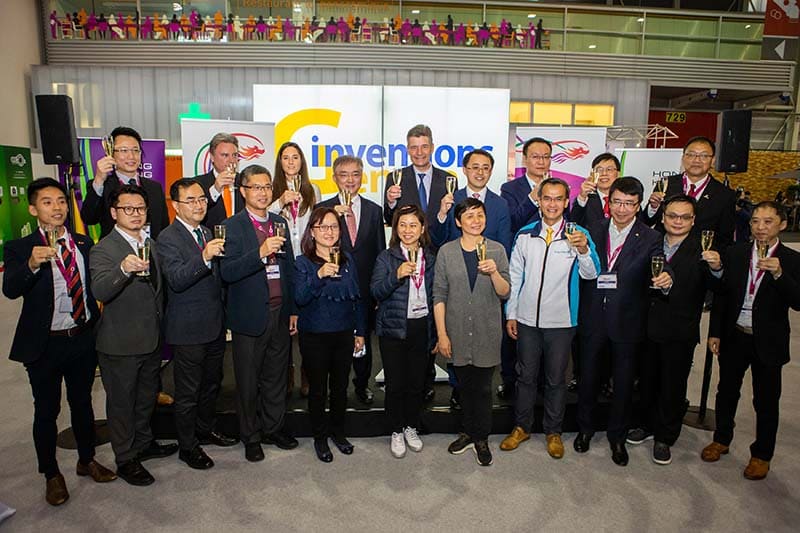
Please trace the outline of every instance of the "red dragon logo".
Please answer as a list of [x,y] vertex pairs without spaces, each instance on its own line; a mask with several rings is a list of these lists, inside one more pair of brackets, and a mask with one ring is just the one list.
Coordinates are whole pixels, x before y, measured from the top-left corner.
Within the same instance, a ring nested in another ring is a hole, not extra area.
[[577,160],[587,156],[591,153],[589,147],[585,142],[577,140],[565,140],[561,141],[553,141],[552,144],[555,152],[552,156],[552,161],[561,164],[569,160]]
[[[251,161],[258,159],[266,153],[263,142],[257,137],[247,133],[240,132],[230,133],[237,138],[239,146],[239,162]],[[210,171],[212,166],[208,144],[201,151],[204,172]]]

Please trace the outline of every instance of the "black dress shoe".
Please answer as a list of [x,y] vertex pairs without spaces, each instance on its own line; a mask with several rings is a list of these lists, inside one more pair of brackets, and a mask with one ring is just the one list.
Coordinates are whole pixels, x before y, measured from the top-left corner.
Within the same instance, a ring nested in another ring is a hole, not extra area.
[[333,455],[330,449],[326,438],[314,438],[314,448],[317,456],[319,460],[326,463],[330,463],[333,459]]
[[587,452],[590,448],[590,444],[592,437],[592,435],[585,433],[580,433],[580,431],[574,440],[573,445],[575,451],[579,453],[583,453]]
[[206,454],[200,446],[197,446],[190,451],[182,450],[179,451],[179,459],[187,464],[191,468],[199,470],[205,470],[214,466],[213,460]]
[[202,445],[212,445],[220,447],[228,447],[236,445],[239,441],[237,438],[214,431],[206,435],[198,436],[199,443]]
[[505,384],[500,384],[497,388],[496,393],[498,398],[508,400],[514,397],[515,388],[515,384],[507,383],[503,383]]
[[615,443],[610,443],[610,446],[612,454],[612,461],[616,464],[620,466],[626,466],[629,460],[629,456],[625,446],[624,442],[619,442]]
[[270,434],[264,434],[261,441],[263,444],[270,445],[274,445],[283,450],[290,450],[296,448],[299,443],[294,437],[282,431],[280,431]]
[[578,387],[578,382],[576,378],[572,378],[569,382],[567,386],[567,390],[570,392],[573,392],[577,391]]
[[178,445],[174,443],[168,444],[159,444],[157,441],[153,440],[147,448],[139,453],[137,460],[142,461],[155,458],[163,458],[172,455],[178,451]]
[[332,441],[342,454],[349,455],[353,453],[354,447],[345,437],[341,436],[331,436]]
[[265,457],[263,450],[260,443],[252,443],[248,444],[245,444],[245,456],[248,461],[252,462],[256,462],[263,461]]
[[433,400],[435,396],[435,392],[433,388],[430,388],[425,390],[423,399],[425,403],[429,403]]
[[462,408],[459,399],[460,395],[455,388],[451,395],[449,402],[451,410],[461,410]]
[[146,486],[152,484],[155,480],[151,474],[146,470],[139,460],[134,459],[120,465],[117,470],[117,476],[133,486]]
[[366,387],[362,389],[356,389],[355,392],[356,396],[361,403],[368,405],[372,404],[374,400],[374,393],[368,388]]

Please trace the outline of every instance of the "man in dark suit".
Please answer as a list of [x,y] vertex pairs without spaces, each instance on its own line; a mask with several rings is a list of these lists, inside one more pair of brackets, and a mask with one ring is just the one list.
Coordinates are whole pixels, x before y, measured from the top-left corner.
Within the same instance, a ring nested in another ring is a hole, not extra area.
[[114,145],[113,155],[101,158],[96,164],[95,178],[87,184],[85,197],[80,212],[84,224],[101,224],[101,238],[109,234],[116,224],[111,214],[111,194],[125,184],[139,185],[148,197],[149,207],[146,221],[150,223],[150,237],[154,239],[169,223],[168,214],[164,192],[160,184],[138,175],[142,157],[141,137],[137,131],[128,127],[117,127],[111,133]]
[[[373,403],[373,394],[368,385],[372,369],[372,354],[370,337],[374,327],[376,305],[371,295],[370,284],[373,270],[378,254],[386,248],[385,235],[380,206],[358,194],[362,185],[363,173],[363,161],[359,158],[348,156],[340,156],[333,163],[334,179],[341,192],[335,196],[322,202],[314,207],[333,207],[344,219],[346,230],[341,238],[342,250],[350,253],[354,258],[359,279],[359,288],[362,298],[369,299],[368,312],[368,327],[365,333],[365,353],[353,359],[354,383],[356,396],[363,404]],[[347,206],[341,193],[346,193],[351,196],[351,203]]]
[[294,304],[294,257],[290,240],[278,235],[277,224],[287,225],[285,219],[266,210],[272,201],[272,182],[269,170],[259,165],[252,165],[242,170],[239,190],[246,208],[225,221],[226,231],[225,253],[220,266],[223,281],[227,283],[227,323],[232,332],[234,370],[237,386],[236,395],[240,437],[245,447],[245,458],[254,463],[265,459],[261,443],[273,444],[283,449],[294,449],[299,443],[284,429],[290,336],[297,332],[297,315]]
[[513,236],[524,226],[540,218],[538,204],[538,194],[536,188],[550,171],[552,146],[550,142],[540,137],[535,137],[526,141],[523,146],[523,162],[526,168],[526,176],[508,181],[501,186],[501,197],[507,202],[511,219],[511,231]]
[[452,206],[469,196],[480,200],[484,203],[486,210],[486,228],[482,234],[486,237],[501,243],[505,247],[507,255],[510,255],[512,238],[510,226],[510,218],[506,201],[498,195],[488,189],[488,183],[490,179],[494,163],[494,159],[490,153],[481,149],[477,149],[465,154],[462,164],[462,169],[467,179],[467,186],[443,197],[436,218],[429,221],[429,230],[433,244],[437,247],[461,237],[461,231],[456,225],[454,220]]
[[778,237],[787,224],[785,211],[778,203],[767,201],[756,205],[750,222],[755,243],[739,243],[727,249],[723,255],[721,288],[714,302],[708,343],[711,351],[718,356],[720,375],[715,409],[717,426],[712,442],[701,453],[703,461],[713,462],[728,453],[734,432],[734,420],[744,375],[750,366],[752,376],[753,403],[756,413],[756,438],[750,447],[751,458],[743,473],[746,479],[757,480],[766,478],[774,452],[778,426],[782,366],[790,361],[790,340],[789,309],[800,310],[800,254],[781,244]]
[[719,253],[713,250],[702,251],[700,239],[690,235],[695,215],[695,199],[686,195],[676,195],[664,201],[662,224],[666,232],[663,241],[663,253],[673,272],[675,282],[668,294],[658,291],[650,291],[647,321],[647,343],[641,366],[638,413],[638,427],[629,431],[626,439],[628,444],[638,444],[654,438],[652,458],[655,463],[667,466],[671,461],[671,447],[679,438],[684,414],[687,383],[695,348],[700,341],[700,323],[705,293],[717,279],[710,272],[721,269]]
[[642,213],[644,222],[663,233],[662,214],[662,204],[664,199],[679,194],[687,194],[696,200],[696,218],[691,234],[699,236],[702,230],[713,230],[715,234],[715,244],[721,252],[734,242],[736,193],[715,179],[709,172],[714,163],[715,143],[706,137],[692,137],[685,145],[682,160],[685,173],[669,176],[666,193],[653,192],[650,197],[646,210]]
[[597,222],[589,228],[591,238],[596,245],[601,265],[601,272],[596,280],[582,280],[579,316],[581,343],[581,380],[579,384],[578,413],[579,432],[574,441],[574,449],[581,454],[588,451],[594,431],[592,416],[598,393],[598,356],[609,344],[612,357],[612,373],[615,389],[610,409],[607,432],[614,462],[621,466],[627,465],[628,457],[625,442],[628,426],[637,347],[644,337],[649,285],[667,291],[673,283],[668,264],[662,273],[655,277],[651,276],[651,257],[662,255],[662,236],[639,221],[637,217],[643,194],[643,187],[635,177],[626,177],[615,180],[610,189],[611,219]]
[[[76,438],[79,458],[76,469],[79,476],[91,476],[96,482],[108,482],[117,478],[114,473],[95,461],[95,436],[91,392],[97,360],[92,329],[100,314],[92,293],[88,271],[91,240],[85,236],[68,232],[64,226],[68,213],[67,197],[63,186],[51,178],[41,178],[32,182],[28,188],[29,213],[38,219],[39,228],[29,236],[6,242],[4,247],[5,269],[3,280],[3,294],[10,299],[23,298],[23,306],[11,348],[10,359],[24,364],[29,377],[34,403],[33,434],[39,469],[46,479],[46,501],[52,505],[60,505],[69,498],[64,478],[59,469],[56,457],[57,420],[61,405],[62,380],[66,383],[73,430]],[[54,231],[57,238],[54,249],[48,242],[46,230]]]
[[[391,225],[394,212],[397,208],[411,203],[420,206],[426,214],[427,220],[433,220],[439,208],[441,199],[446,193],[446,182],[447,172],[432,165],[431,157],[434,152],[434,147],[431,129],[425,125],[416,125],[407,132],[407,152],[412,164],[388,175],[384,195],[383,217],[386,224]],[[400,172],[401,178],[400,185],[395,185],[394,180],[397,172]]]
[[212,229],[234,213],[240,211],[243,207],[240,197],[236,193],[236,175],[239,161],[238,140],[235,136],[227,133],[218,133],[210,140],[209,151],[212,167],[207,173],[195,177],[205,189],[208,202],[206,218],[202,221],[205,226]]
[[[178,450],[177,444],[161,445],[155,441],[150,423],[158,391],[161,356],[161,323],[163,304],[162,284],[154,247],[143,229],[148,209],[147,196],[143,189],[135,185],[122,185],[110,194],[111,215],[116,224],[111,232],[92,248],[90,270],[95,297],[105,305],[96,329],[98,358],[106,396],[106,409],[112,447],[118,467],[117,474],[131,485],[151,485],[155,480],[140,462],[147,459],[171,455]],[[149,246],[149,260],[139,259],[137,249]]]
[[224,239],[214,239],[210,230],[200,225],[206,214],[207,200],[204,189],[196,179],[185,178],[172,183],[170,194],[176,214],[175,221],[161,233],[157,245],[158,256],[167,287],[167,304],[164,322],[165,341],[173,346],[175,393],[174,409],[180,450],[178,458],[194,469],[207,469],[215,465],[201,447],[201,443],[221,446],[233,446],[239,441],[215,431],[216,401],[221,387],[225,346],[224,310],[217,258],[223,251]]
[[603,153],[594,158],[591,171],[598,177],[596,183],[589,179],[584,180],[581,184],[580,192],[573,203],[570,215],[570,220],[586,228],[596,221],[610,218],[610,210],[608,194],[611,186],[618,176],[620,169],[620,163],[617,157],[610,153]]

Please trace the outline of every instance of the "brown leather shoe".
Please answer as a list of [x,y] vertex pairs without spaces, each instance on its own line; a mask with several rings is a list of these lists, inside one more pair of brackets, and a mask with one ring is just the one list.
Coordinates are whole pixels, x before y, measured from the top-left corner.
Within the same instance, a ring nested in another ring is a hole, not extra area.
[[173,405],[174,401],[173,397],[166,393],[162,391],[157,394],[157,406],[169,406]]
[[309,383],[305,368],[301,365],[301,380],[300,393],[302,398],[307,398],[309,394]]
[[295,366],[292,364],[289,365],[288,374],[286,394],[287,398],[291,396],[294,388],[295,380]]
[[68,493],[63,475],[59,473],[56,477],[51,478],[46,481],[46,500],[50,505],[55,506],[61,505],[69,499],[69,493]]
[[500,443],[500,449],[504,451],[510,451],[514,450],[523,442],[530,438],[530,434],[526,432],[519,426],[515,426],[511,433]]
[[765,461],[754,457],[751,457],[748,464],[743,472],[744,477],[750,480],[759,480],[763,479],[767,476],[769,469],[769,461]]
[[104,483],[114,481],[117,477],[116,473],[93,460],[88,465],[84,465],[78,461],[76,468],[76,474],[79,476],[90,476],[96,483]]
[[718,461],[721,457],[721,455],[728,454],[729,450],[729,446],[723,445],[716,442],[712,442],[703,449],[701,453],[701,459],[706,462],[714,462]]
[[560,434],[549,434],[546,436],[547,448],[548,454],[555,459],[561,459],[564,455],[564,448],[562,440]]

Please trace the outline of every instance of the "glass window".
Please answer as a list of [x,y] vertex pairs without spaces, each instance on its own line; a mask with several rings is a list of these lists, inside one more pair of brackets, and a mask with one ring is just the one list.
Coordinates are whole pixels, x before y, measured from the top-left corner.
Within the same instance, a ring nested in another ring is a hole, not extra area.
[[642,17],[638,14],[624,13],[589,12],[573,11],[571,8],[568,13],[567,24],[567,29],[598,30],[619,33],[632,33],[641,32],[642,28],[642,23],[637,21]]
[[591,52],[635,55],[641,53],[641,37],[635,36],[615,36],[603,34],[579,33],[568,32],[567,37],[567,46],[565,50],[575,52]]
[[651,34],[668,35],[684,37],[716,38],[717,32],[717,19],[701,19],[685,17],[671,17],[656,15],[648,15],[646,19],[646,33]]
[[558,103],[536,102],[534,105],[533,120],[534,124],[567,125],[572,125],[572,116],[573,104]]
[[740,20],[722,20],[721,35],[723,39],[727,38],[736,39],[754,39],[761,40],[763,32],[763,22]]
[[[316,2],[317,12],[317,18],[323,21],[327,21],[333,16],[335,21],[342,17],[347,20],[351,17],[358,17],[371,23],[382,23],[385,17],[388,20],[397,16],[400,11],[400,6],[398,1],[391,1],[371,2],[368,0],[356,1],[344,3],[337,0],[319,0]],[[313,15],[313,2],[309,0],[307,8],[310,15],[302,15],[304,17]]]
[[412,24],[416,18],[421,25],[425,22],[432,23],[433,19],[438,23],[447,22],[448,15],[452,17],[454,25],[456,27],[461,23],[467,24],[467,23],[480,25],[483,21],[483,9],[481,4],[462,4],[454,3],[450,4],[446,3],[429,4],[422,2],[403,2],[401,16],[403,20],[408,19]]
[[542,19],[543,27],[547,30],[559,30],[564,28],[564,10],[541,9],[537,6],[525,7],[499,6],[486,5],[486,14],[487,22],[499,24],[504,18],[515,26],[519,25],[524,28],[531,24],[536,25]]
[[761,59],[762,44],[746,44],[738,43],[720,42],[719,57],[721,59],[744,60],[757,60]]
[[602,105],[576,104],[574,108],[574,125],[585,126],[610,126],[614,125],[614,111],[615,109],[613,105]]
[[669,56],[678,57],[697,57],[714,58],[716,54],[716,42],[706,42],[688,41],[685,39],[675,39],[665,38],[661,39],[649,37],[646,37],[645,44],[645,55]]
[[512,123],[531,123],[531,103],[524,101],[512,101],[510,104],[509,121]]

